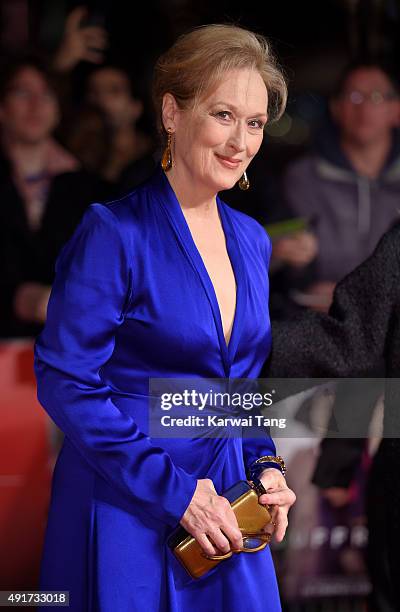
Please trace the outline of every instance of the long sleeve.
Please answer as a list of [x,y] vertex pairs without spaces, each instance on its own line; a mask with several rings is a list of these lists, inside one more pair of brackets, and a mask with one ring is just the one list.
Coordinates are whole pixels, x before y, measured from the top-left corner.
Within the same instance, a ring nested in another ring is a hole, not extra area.
[[[256,437],[251,437],[251,428],[246,428],[245,435],[242,439],[242,449],[245,468],[247,472],[254,461],[260,457],[268,455],[271,456],[276,456],[276,447],[270,435],[268,428],[264,428],[265,436],[259,437],[260,427],[254,426],[256,433]],[[272,244],[267,234],[263,230],[262,251],[262,256],[266,264],[265,272],[268,277],[268,271],[272,249]],[[261,414],[260,412],[253,409],[251,412],[252,415]],[[268,304],[264,305],[268,313]],[[278,465],[276,469],[280,469]]]
[[334,293],[333,303],[328,315],[309,311],[301,314],[291,321],[279,322],[272,325],[273,346],[270,358],[262,375],[273,377],[334,377],[361,376],[376,367],[385,355],[393,313],[399,307],[400,297],[400,271],[398,249],[400,238],[400,229],[398,224],[382,238],[373,254],[361,265],[339,282]]
[[124,311],[129,301],[132,284],[131,271],[119,219],[106,205],[94,204],[89,207],[75,233],[62,250],[56,264],[56,276],[49,302],[46,325],[35,345],[35,369],[40,403],[94,470],[112,486],[137,503],[141,502],[145,511],[171,525],[175,525],[181,518],[195,491],[197,480],[173,463],[169,455],[161,448],[153,445],[149,437],[139,430],[133,419],[119,410],[110,397],[111,389],[102,381],[101,368],[110,358],[114,350],[115,334],[124,319]]
[[[276,456],[276,448],[274,443],[267,431],[265,437],[266,438],[244,438],[242,443],[244,462],[247,475],[251,464],[256,460],[262,456]],[[277,464],[277,469],[280,469]]]

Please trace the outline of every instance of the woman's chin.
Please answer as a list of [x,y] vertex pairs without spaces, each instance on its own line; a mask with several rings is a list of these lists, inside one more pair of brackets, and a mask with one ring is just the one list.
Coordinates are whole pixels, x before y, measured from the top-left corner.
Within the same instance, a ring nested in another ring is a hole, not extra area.
[[238,179],[232,177],[227,179],[221,180],[219,182],[218,188],[217,190],[218,192],[232,189],[237,183]]

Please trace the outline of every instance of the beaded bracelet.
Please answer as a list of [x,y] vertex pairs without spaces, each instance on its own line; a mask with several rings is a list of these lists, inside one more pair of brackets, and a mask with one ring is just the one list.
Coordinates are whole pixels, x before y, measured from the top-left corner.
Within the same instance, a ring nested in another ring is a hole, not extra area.
[[262,456],[253,462],[250,466],[249,470],[251,479],[259,477],[263,470],[269,467],[275,468],[279,469],[284,477],[286,477],[286,466],[284,461],[281,456]]

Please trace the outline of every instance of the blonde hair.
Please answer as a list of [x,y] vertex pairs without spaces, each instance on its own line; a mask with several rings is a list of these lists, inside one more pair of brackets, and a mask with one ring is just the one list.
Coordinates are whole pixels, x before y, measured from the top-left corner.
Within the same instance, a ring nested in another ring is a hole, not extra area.
[[269,122],[279,119],[284,111],[287,99],[287,87],[285,78],[267,41],[263,36],[233,25],[213,24],[199,27],[179,37],[170,49],[159,58],[154,69],[153,86],[153,99],[156,110],[159,130],[165,137],[165,130],[162,120],[162,102],[164,94],[169,93],[173,95],[179,107],[184,110],[195,106],[209,90],[213,88],[227,71],[246,68],[258,71],[264,82],[268,92],[268,110]]

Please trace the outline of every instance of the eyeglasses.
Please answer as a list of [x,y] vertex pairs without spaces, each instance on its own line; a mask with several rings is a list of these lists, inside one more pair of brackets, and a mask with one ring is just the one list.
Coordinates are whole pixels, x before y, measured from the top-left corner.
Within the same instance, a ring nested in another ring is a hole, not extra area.
[[376,106],[381,104],[386,101],[391,101],[398,98],[396,92],[391,92],[383,93],[377,90],[366,93],[355,90],[351,91],[343,92],[340,97],[348,101],[354,105],[360,105],[367,101]]
[[264,549],[271,541],[271,534],[263,532],[242,532],[243,538],[243,546],[239,549],[231,550],[227,553],[222,555],[209,555],[203,552],[202,555],[210,560],[222,560],[230,558],[234,553],[238,553],[242,552],[251,553],[257,552]]

